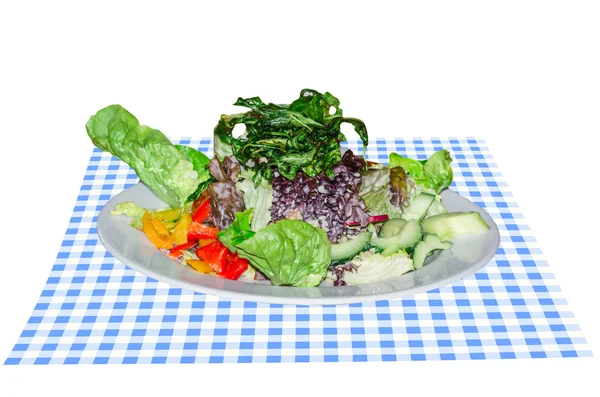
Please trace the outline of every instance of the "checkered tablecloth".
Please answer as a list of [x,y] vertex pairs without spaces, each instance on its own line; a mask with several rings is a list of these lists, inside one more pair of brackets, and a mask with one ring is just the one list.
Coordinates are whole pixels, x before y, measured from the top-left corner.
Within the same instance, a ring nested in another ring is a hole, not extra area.
[[[559,286],[484,142],[470,139],[373,139],[366,152],[369,159],[386,163],[390,151],[422,159],[442,148],[448,149],[454,159],[455,180],[451,188],[484,208],[498,224],[501,236],[500,248],[494,260],[475,274],[447,286],[406,298],[348,305],[308,306],[265,304],[224,299],[180,289],[144,276],[116,261],[97,240],[96,223],[98,213],[109,198],[138,182],[134,172],[125,164],[105,153],[94,150],[63,242],[40,298],[4,365],[49,364],[218,363],[227,362],[324,362],[422,360],[507,359],[592,356],[591,352]],[[210,154],[212,150],[211,140],[178,140]],[[351,141],[349,147],[357,151],[360,144]]]

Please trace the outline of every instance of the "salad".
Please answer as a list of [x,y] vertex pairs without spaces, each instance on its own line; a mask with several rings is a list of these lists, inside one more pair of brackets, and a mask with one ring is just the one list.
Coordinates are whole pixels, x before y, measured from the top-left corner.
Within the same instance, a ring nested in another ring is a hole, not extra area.
[[[369,283],[390,279],[421,268],[432,253],[450,248],[455,235],[482,233],[490,229],[477,212],[448,213],[441,200],[441,192],[449,187],[453,178],[451,153],[442,149],[425,160],[417,160],[390,153],[387,165],[365,160],[365,152],[368,142],[367,128],[361,120],[344,116],[338,98],[305,88],[291,104],[264,103],[259,97],[240,99],[234,104],[249,109],[241,113],[221,116],[214,130],[214,156],[210,158],[192,147],[174,144],[160,131],[139,123],[135,116],[119,105],[112,105],[102,109],[89,119],[85,129],[95,146],[114,155],[132,167],[142,182],[166,204],[166,208],[143,208],[132,202],[119,203],[111,215],[130,217],[132,226],[144,233],[151,243],[175,261],[203,273],[232,280],[295,287],[339,286]],[[341,145],[346,139],[340,130],[343,123],[351,124],[363,143],[362,154],[342,149]],[[234,137],[233,130],[238,124],[246,128],[242,135]]]

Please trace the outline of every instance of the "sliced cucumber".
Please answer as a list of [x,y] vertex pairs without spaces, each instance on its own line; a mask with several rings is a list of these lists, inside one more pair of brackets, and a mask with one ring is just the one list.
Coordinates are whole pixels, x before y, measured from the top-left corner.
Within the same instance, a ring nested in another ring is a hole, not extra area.
[[369,223],[367,226],[367,231],[372,233],[371,239],[377,237],[377,231],[376,227],[373,223]]
[[371,239],[372,232],[360,232],[354,239],[341,243],[331,245],[331,260],[341,260],[353,257],[364,249]]
[[407,221],[403,219],[390,219],[383,224],[380,230],[380,237],[384,238],[391,237],[395,235],[406,225]]
[[428,209],[424,219],[433,216],[441,214],[448,213],[447,209],[445,207],[442,203],[441,200],[441,196],[436,196],[436,197]]
[[453,244],[450,242],[442,242],[438,236],[433,234],[426,234],[422,241],[417,244],[412,254],[414,267],[416,269],[423,267],[425,260],[429,254],[435,250],[444,250],[450,248]]
[[423,220],[422,224],[424,233],[435,234],[443,241],[447,241],[458,235],[483,233],[489,230],[489,227],[478,212],[455,212],[443,214],[433,216]]
[[412,219],[421,220],[425,217],[429,208],[433,202],[436,196],[429,194],[425,193],[421,193],[412,201],[408,207],[404,208],[402,218],[408,221]]
[[422,237],[422,230],[420,222],[414,219],[407,222],[402,228],[398,234],[390,237],[383,238],[376,238],[371,240],[371,243],[378,248],[382,250],[382,255],[387,256],[391,255],[403,249],[411,247],[419,242]]

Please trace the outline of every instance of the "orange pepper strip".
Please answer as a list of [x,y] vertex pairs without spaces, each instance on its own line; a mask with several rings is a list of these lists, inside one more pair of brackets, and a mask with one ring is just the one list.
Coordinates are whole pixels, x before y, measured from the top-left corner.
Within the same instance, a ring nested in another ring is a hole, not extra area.
[[169,249],[173,248],[173,241],[168,231],[161,222],[157,219],[153,219],[150,214],[146,211],[142,217],[143,230],[146,235],[151,242],[158,248]]
[[212,243],[216,241],[217,240],[212,239],[208,239],[204,240],[204,239],[202,240],[198,240],[198,242],[199,248],[203,247]]

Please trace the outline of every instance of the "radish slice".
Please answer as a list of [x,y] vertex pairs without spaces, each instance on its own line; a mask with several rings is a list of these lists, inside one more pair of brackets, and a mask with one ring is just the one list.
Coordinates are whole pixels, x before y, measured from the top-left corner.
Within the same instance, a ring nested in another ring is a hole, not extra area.
[[[374,216],[370,216],[369,219],[369,223],[376,223],[386,221],[389,219],[389,215],[378,215]],[[347,221],[345,226],[356,226],[360,225],[360,223],[356,221]]]
[[369,222],[372,223],[376,223],[386,221],[389,219],[389,216],[386,214],[382,215],[372,216],[369,217]]

